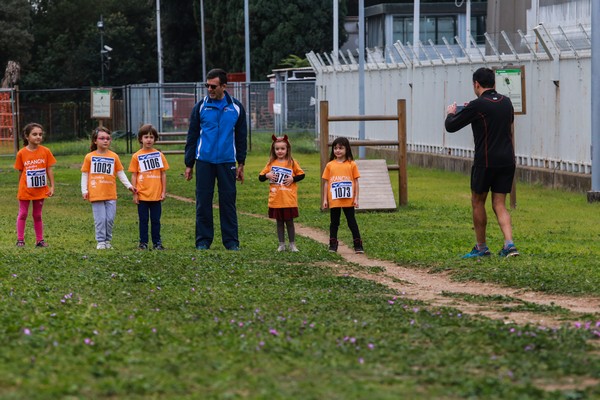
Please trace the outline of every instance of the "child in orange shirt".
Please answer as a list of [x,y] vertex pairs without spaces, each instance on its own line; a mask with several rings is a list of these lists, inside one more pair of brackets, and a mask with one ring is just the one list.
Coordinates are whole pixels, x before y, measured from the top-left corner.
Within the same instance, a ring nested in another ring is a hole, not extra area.
[[304,172],[300,167],[297,161],[292,158],[292,150],[287,135],[278,138],[273,134],[269,161],[263,170],[259,173],[259,179],[261,182],[269,180],[270,184],[270,189],[268,201],[269,211],[268,210],[269,217],[277,220],[277,230],[279,242],[278,251],[285,251],[285,236],[284,225],[287,226],[290,252],[298,252],[295,242],[295,229],[293,219],[298,217],[297,186],[296,182],[301,181],[305,176]]
[[148,225],[150,219],[153,250],[163,250],[160,231],[161,227],[160,221],[162,210],[162,203],[166,195],[166,171],[170,168],[164,155],[153,147],[159,136],[155,128],[150,124],[145,124],[138,130],[138,140],[143,147],[133,155],[128,169],[132,174],[131,182],[138,192],[133,195],[134,202],[138,205],[139,227],[140,242],[138,247],[141,251],[148,249]]
[[329,251],[336,252],[338,248],[337,234],[340,223],[341,211],[343,210],[349,227],[352,233],[355,253],[364,253],[363,245],[355,215],[355,207],[358,208],[359,187],[358,180],[360,176],[357,165],[354,161],[349,141],[344,137],[339,137],[333,141],[330,157],[330,161],[326,166],[322,176],[324,180],[323,199],[323,209],[330,208],[330,238]]
[[24,237],[26,221],[30,202],[32,203],[32,214],[36,239],[36,247],[42,248],[47,247],[43,233],[42,209],[45,198],[53,196],[54,192],[54,176],[52,166],[56,163],[56,159],[48,148],[41,145],[43,138],[43,127],[36,123],[28,123],[23,130],[23,143],[25,147],[18,152],[14,166],[19,172],[19,184],[17,196],[19,203],[19,211],[17,219],[17,238],[16,247],[25,247]]
[[83,199],[91,202],[95,225],[95,235],[97,243],[97,249],[111,249],[112,232],[116,213],[116,204],[117,196],[116,177],[131,191],[135,194],[135,190],[125,174],[123,166],[117,154],[109,150],[111,139],[111,131],[104,127],[99,127],[92,134],[90,152],[85,157],[82,167],[81,187]]

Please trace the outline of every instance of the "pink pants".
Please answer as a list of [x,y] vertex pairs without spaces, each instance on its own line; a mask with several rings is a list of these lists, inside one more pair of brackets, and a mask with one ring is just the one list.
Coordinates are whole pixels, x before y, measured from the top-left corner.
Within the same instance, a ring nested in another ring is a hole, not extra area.
[[[36,243],[44,239],[43,234],[42,209],[44,201],[43,199],[39,200],[31,200],[32,206],[32,214],[34,225],[34,229],[36,237]],[[26,221],[28,214],[29,204],[30,200],[19,200],[19,211],[17,219],[17,240],[23,241],[24,239]]]

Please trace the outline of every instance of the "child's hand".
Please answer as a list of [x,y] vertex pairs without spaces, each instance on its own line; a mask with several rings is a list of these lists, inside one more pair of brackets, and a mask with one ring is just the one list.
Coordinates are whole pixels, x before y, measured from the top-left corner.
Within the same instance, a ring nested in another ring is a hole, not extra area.
[[89,196],[89,193],[82,193],[82,196],[84,200],[88,200]]
[[290,186],[294,181],[292,176],[288,175],[284,178],[284,182],[283,182],[285,186]]
[[52,186],[53,187],[49,187],[49,189],[47,193],[48,198],[49,197],[52,197],[54,193],[54,187]]
[[359,208],[358,198],[355,198],[353,203],[355,208]]
[[137,193],[134,193],[133,196],[133,201],[135,204],[139,204],[139,197]]
[[329,208],[328,207],[328,200],[326,199],[324,200],[323,201],[322,208],[325,209]]
[[137,194],[138,191],[137,190],[135,187],[131,186],[128,190],[132,192],[134,195]]
[[161,201],[165,200],[166,196],[166,193],[161,193],[160,201]]

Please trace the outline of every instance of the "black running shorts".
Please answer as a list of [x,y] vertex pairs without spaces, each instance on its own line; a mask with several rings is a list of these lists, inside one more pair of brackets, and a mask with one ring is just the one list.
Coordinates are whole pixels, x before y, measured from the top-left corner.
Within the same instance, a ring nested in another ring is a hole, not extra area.
[[471,191],[478,194],[490,192],[490,188],[493,193],[509,193],[511,192],[515,171],[515,165],[507,167],[491,168],[472,166],[471,177]]

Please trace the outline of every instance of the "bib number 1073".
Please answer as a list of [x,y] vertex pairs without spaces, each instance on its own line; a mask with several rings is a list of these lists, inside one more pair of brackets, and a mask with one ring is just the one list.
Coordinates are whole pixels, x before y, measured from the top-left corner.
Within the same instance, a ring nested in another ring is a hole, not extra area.
[[331,194],[332,200],[343,199],[349,199],[353,198],[352,182],[336,182],[331,184]]

